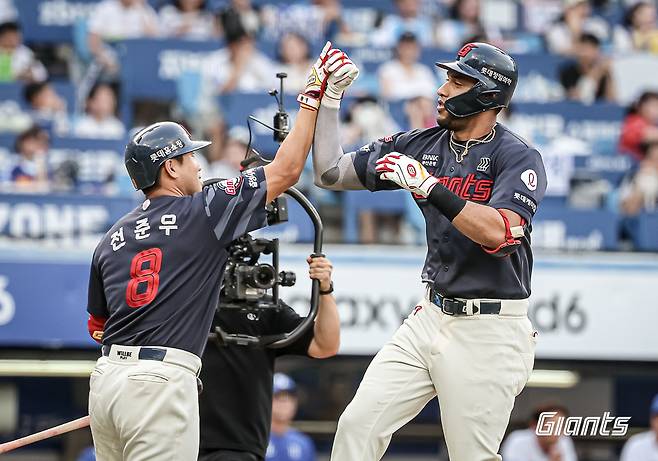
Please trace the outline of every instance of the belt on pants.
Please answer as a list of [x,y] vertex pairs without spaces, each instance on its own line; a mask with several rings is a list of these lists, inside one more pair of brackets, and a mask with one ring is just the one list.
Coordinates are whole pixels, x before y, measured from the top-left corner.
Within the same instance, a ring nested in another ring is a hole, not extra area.
[[441,309],[444,314],[454,316],[492,315],[511,316],[527,316],[527,311],[528,303],[527,299],[513,300],[495,300],[449,298],[442,295],[429,285],[427,292],[427,296],[429,301]]
[[113,344],[114,345],[102,345],[102,355],[106,357],[114,363],[131,363],[143,360],[158,361],[183,367],[198,376],[201,366],[201,360],[196,354],[176,348],[169,347],[147,346],[129,346]]
[[[146,360],[163,361],[167,353],[166,349],[157,348],[153,347],[139,347],[137,358],[140,360]],[[106,357],[110,355],[111,346],[104,345],[102,348],[102,355]]]

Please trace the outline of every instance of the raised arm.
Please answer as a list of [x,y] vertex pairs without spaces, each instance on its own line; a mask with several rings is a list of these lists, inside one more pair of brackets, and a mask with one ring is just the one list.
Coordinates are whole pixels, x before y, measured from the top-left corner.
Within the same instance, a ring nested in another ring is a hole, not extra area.
[[313,144],[313,164],[315,183],[319,187],[332,190],[358,190],[366,188],[357,175],[354,163],[356,152],[344,153],[340,144],[339,121],[339,108],[329,108],[322,102],[317,121],[315,138]]
[[338,107],[343,90],[353,82],[358,76],[358,69],[340,49],[331,49],[331,43],[327,42],[320,55],[310,72],[304,92],[299,95],[298,100],[301,104],[301,109],[293,129],[279,149],[273,162],[267,166],[266,174],[268,193],[268,201],[275,198],[298,181],[302,171],[313,140],[320,100],[325,104],[333,100]]
[[304,91],[299,96],[300,110],[293,128],[279,148],[272,162],[264,167],[267,186],[267,199],[268,203],[299,181],[302,172],[312,143],[322,90],[326,75],[324,67],[330,57],[331,43],[327,41],[319,57],[311,68]]
[[334,69],[327,68],[328,73],[326,90],[323,96],[317,120],[316,130],[313,145],[313,161],[315,184],[320,187],[333,190],[357,190],[366,188],[359,178],[354,165],[355,152],[344,153],[340,144],[339,121],[339,114],[340,102],[344,91],[358,76],[359,71],[350,60],[350,64]]
[[317,114],[317,110],[312,110],[302,107],[299,112],[293,128],[278,150],[272,162],[264,167],[267,186],[267,199],[268,203],[297,183],[301,175],[313,138]]

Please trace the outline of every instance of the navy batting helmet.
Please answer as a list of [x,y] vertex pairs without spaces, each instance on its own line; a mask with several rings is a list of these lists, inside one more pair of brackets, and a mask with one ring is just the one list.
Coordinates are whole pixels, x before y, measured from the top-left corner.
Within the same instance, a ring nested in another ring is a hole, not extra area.
[[210,145],[209,141],[196,141],[192,140],[189,133],[182,125],[172,122],[158,122],[139,131],[130,141],[125,150],[125,165],[135,188],[142,190],[152,186],[156,183],[160,167],[166,160],[186,154]]
[[508,106],[518,81],[518,71],[517,66],[513,58],[501,49],[486,43],[470,43],[463,46],[457,54],[457,58],[454,62],[445,63],[437,62],[436,65],[444,69],[452,71],[476,80],[475,84],[468,92],[449,98],[445,103],[445,108],[452,115],[456,117],[467,117],[484,111]]

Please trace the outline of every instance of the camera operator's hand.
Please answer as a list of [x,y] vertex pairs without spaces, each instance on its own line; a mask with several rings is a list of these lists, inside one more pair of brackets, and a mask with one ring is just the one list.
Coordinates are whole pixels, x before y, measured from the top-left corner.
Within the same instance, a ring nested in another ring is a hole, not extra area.
[[316,279],[320,281],[320,291],[328,291],[331,287],[331,279],[333,266],[329,260],[325,257],[316,257],[314,258],[309,256],[306,261],[309,265],[309,277],[312,279]]
[[325,88],[327,75],[325,69],[325,65],[331,53],[337,54],[340,51],[331,49],[331,42],[327,41],[318,58],[310,70],[307,78],[305,87],[302,93],[300,93],[297,99],[303,108],[316,111],[318,110],[321,98]]
[[358,68],[345,53],[337,49],[333,49],[329,52],[329,56],[324,67],[327,78],[326,88],[322,100],[322,105],[329,108],[338,109],[345,90],[358,78],[359,72]]

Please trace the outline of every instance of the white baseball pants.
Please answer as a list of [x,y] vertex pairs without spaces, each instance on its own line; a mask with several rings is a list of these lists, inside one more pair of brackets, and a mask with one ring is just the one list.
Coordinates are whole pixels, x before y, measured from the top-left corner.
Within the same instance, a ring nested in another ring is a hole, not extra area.
[[389,445],[392,434],[416,416],[432,398],[438,395],[442,425],[446,443],[451,461],[501,461],[498,450],[506,429],[516,396],[521,392],[530,376],[534,362],[535,341],[533,328],[527,316],[527,300],[503,301],[514,315],[493,315],[453,316],[445,314],[425,297],[390,340],[376,355],[367,370],[355,396],[340,418],[331,456],[331,461],[375,461],[381,459]]
[[99,358],[90,378],[89,411],[97,461],[184,461],[197,459],[199,446],[199,422],[197,376],[201,366],[201,359],[192,353],[172,348],[156,347],[167,351],[163,361],[138,359],[140,347],[113,345],[108,356]]

